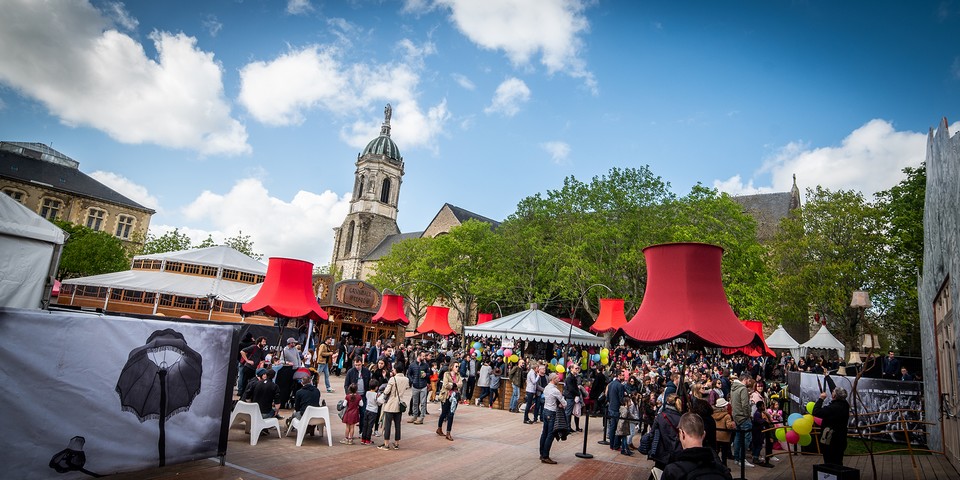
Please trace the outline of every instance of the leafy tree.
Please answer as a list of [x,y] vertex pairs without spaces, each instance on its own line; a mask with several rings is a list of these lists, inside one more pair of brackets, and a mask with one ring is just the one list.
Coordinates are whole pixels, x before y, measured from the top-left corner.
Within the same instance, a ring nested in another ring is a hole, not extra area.
[[254,242],[250,239],[250,235],[243,235],[241,230],[236,236],[225,239],[223,245],[230,247],[257,260],[262,260],[263,255],[254,251]]
[[165,233],[158,237],[152,234],[148,234],[144,245],[139,254],[152,254],[179,251],[187,250],[191,248],[191,240],[187,235],[179,232],[179,228]]
[[903,354],[919,355],[921,350],[919,324],[919,311],[917,279],[922,271],[923,253],[923,217],[926,181],[925,164],[916,168],[908,167],[903,170],[907,177],[891,189],[877,193],[877,204],[885,220],[886,236],[890,244],[878,281],[888,295],[873,295],[874,302],[884,307],[886,311],[882,330],[890,335],[890,339]]
[[217,245],[213,239],[212,235],[208,234],[208,237],[195,247],[196,249],[213,247]]
[[126,270],[130,267],[130,257],[122,241],[116,237],[105,232],[92,230],[84,226],[56,220],[55,224],[70,235],[64,245],[57,274],[58,278],[63,279],[89,276]]
[[861,288],[882,297],[881,286],[876,280],[884,259],[885,244],[880,210],[866,201],[860,192],[848,190],[830,191],[819,186],[815,189],[808,189],[805,207],[781,222],[780,229],[772,244],[771,267],[777,273],[773,281],[774,294],[778,300],[776,306],[778,317],[786,323],[805,326],[814,313],[819,313],[825,320],[832,333],[849,347],[858,344],[860,329],[860,312],[849,306],[852,292]]

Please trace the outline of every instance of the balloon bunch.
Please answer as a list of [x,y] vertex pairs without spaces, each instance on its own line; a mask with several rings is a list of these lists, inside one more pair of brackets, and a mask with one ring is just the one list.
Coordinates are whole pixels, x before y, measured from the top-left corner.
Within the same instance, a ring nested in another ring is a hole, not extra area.
[[605,366],[609,364],[609,350],[606,348],[604,348],[600,350],[599,359],[600,363]]
[[776,438],[782,442],[786,442],[790,444],[798,444],[801,446],[808,446],[812,441],[811,433],[815,424],[820,425],[822,420],[812,415],[815,403],[810,401],[806,405],[807,414],[793,413],[787,419],[786,427],[778,428],[775,432]]

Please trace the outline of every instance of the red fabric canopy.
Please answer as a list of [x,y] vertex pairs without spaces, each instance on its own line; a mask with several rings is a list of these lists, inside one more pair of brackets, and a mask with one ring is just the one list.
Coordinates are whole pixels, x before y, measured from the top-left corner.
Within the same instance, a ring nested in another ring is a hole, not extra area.
[[[776,355],[766,344],[764,339],[762,348],[758,348],[753,345],[737,348],[723,348],[722,353],[726,355],[731,355],[741,353],[751,357],[759,357],[764,355],[772,357],[776,357]],[[749,329],[760,335],[761,339],[763,338],[763,327],[762,322],[753,320],[741,320],[742,324]]]
[[624,305],[624,299],[605,299],[600,299],[600,311],[596,320],[589,330],[597,333],[614,332],[624,327],[627,323],[625,316]]
[[372,321],[387,324],[399,324],[408,325],[409,321],[405,313],[404,302],[404,297],[400,295],[383,293],[382,297],[382,301],[378,312],[372,317]]
[[439,306],[429,305],[424,320],[416,330],[420,333],[435,333],[444,336],[452,335],[454,332],[449,325],[449,308]]
[[312,284],[312,263],[300,260],[286,258],[272,257],[269,261],[267,273],[263,284],[253,299],[242,305],[242,311],[249,313],[262,310],[268,315],[276,317],[295,318],[307,317],[316,321],[329,318],[327,314],[319,305]]
[[643,250],[648,274],[645,294],[639,309],[633,318],[622,328],[626,334],[643,343],[658,344],[686,336],[712,347],[740,347],[756,342],[761,345],[762,338],[741,324],[729,305],[722,285],[721,264],[723,249],[717,246],[698,243],[674,243],[651,246]]
[[493,320],[493,313],[480,313],[479,312],[478,317],[477,325],[479,325]]

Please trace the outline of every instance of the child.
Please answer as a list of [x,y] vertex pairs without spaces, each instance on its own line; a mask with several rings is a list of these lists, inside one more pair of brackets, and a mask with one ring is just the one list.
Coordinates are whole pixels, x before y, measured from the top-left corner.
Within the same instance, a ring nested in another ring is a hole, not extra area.
[[374,426],[378,422],[379,406],[377,402],[377,393],[378,383],[376,379],[371,379],[369,388],[366,393],[366,405],[364,413],[363,411],[364,419],[361,435],[361,445],[372,445],[371,436]]
[[362,398],[357,393],[357,384],[351,384],[348,389],[348,393],[345,398],[347,406],[342,420],[345,425],[345,438],[339,442],[342,444],[353,445],[354,433],[355,426],[360,422],[360,415],[359,406]]
[[377,415],[377,420],[374,426],[373,437],[380,437],[380,427],[382,426],[383,416],[382,405],[385,400],[384,393],[386,386],[385,380],[376,390],[377,396],[376,394]]
[[[768,409],[767,412],[770,417],[773,426],[778,426],[783,424],[783,414],[781,409],[780,409],[778,400],[771,400],[771,408]],[[781,449],[780,441],[776,441],[774,445],[775,449]],[[779,457],[772,457],[775,461],[779,461]]]
[[764,433],[765,429],[770,428],[772,424],[770,416],[764,408],[764,401],[756,401],[755,410],[753,417],[753,431],[751,445],[753,457],[753,463],[758,466],[767,467],[774,467],[767,461],[767,457],[763,454],[766,446],[767,454],[772,450],[772,442],[769,438],[769,432]]
[[630,433],[630,427],[634,419],[632,416],[630,408],[632,404],[631,397],[628,395],[624,395],[619,412],[620,421],[618,422],[615,434],[616,434],[621,445],[621,449],[620,453],[623,455],[631,456],[634,454],[629,450],[629,445],[626,440]]

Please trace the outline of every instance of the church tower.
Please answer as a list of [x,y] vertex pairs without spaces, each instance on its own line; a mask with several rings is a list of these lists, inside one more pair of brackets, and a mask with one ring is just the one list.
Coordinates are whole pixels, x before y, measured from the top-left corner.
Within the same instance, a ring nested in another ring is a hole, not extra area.
[[384,111],[385,117],[381,127],[380,136],[370,141],[356,160],[355,183],[349,212],[341,226],[334,229],[334,246],[331,264],[341,270],[343,279],[361,279],[362,263],[365,257],[388,236],[400,233],[396,220],[399,192],[404,171],[403,159],[396,144],[390,138],[390,122],[393,108],[387,103]]

